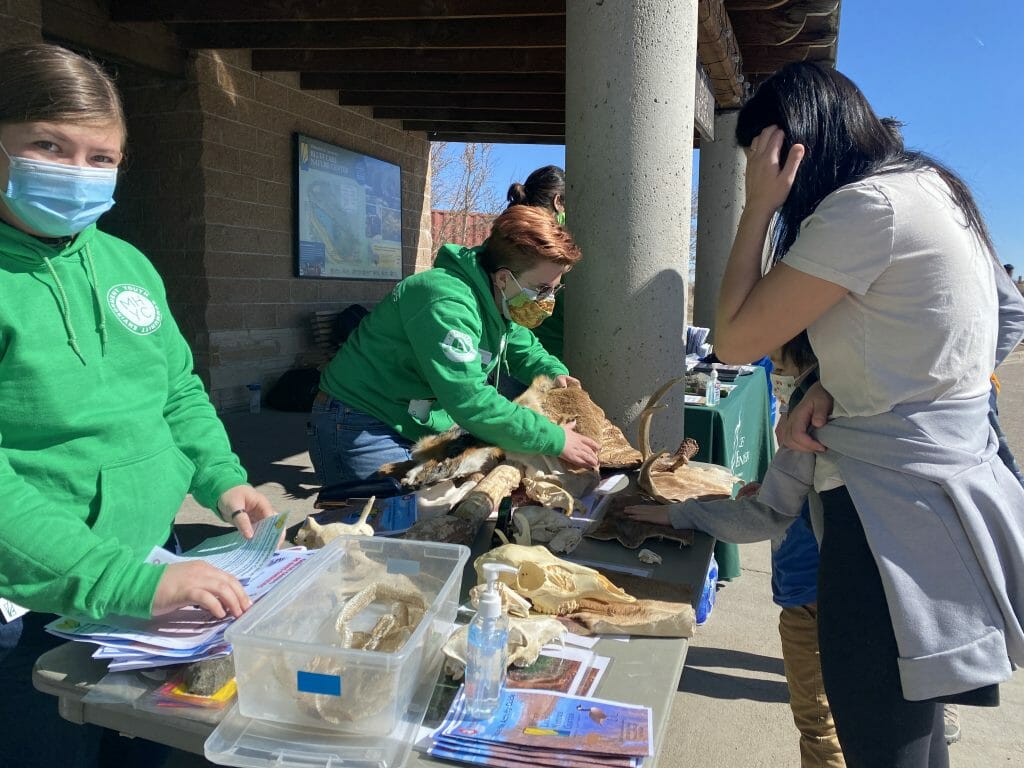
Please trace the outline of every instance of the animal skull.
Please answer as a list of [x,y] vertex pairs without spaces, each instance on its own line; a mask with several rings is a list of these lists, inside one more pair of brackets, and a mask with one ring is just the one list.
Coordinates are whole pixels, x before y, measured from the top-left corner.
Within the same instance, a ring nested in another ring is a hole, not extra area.
[[530,600],[535,612],[554,615],[565,615],[576,610],[583,599],[604,603],[632,603],[637,600],[593,569],[557,558],[546,547],[506,544],[478,557],[474,563],[479,582],[483,582],[483,564],[497,561],[517,568],[517,574],[502,574],[498,577],[520,595]]

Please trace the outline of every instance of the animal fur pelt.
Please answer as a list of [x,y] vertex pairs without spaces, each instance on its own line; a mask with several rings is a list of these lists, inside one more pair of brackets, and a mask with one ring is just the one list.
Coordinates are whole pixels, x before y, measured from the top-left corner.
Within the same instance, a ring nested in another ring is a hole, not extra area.
[[[556,388],[552,379],[538,376],[528,389],[515,400],[518,404],[544,414],[557,425],[576,421],[576,430],[600,443],[599,459],[603,469],[632,469],[641,465],[642,454],[630,445],[621,431],[608,420],[602,409],[593,402],[584,390],[575,388]],[[463,477],[487,473],[507,458],[500,448],[485,444],[458,426],[443,433],[423,438],[414,445],[410,462],[383,465],[379,470],[383,474],[401,479],[405,486],[424,487],[446,479],[456,480]]]

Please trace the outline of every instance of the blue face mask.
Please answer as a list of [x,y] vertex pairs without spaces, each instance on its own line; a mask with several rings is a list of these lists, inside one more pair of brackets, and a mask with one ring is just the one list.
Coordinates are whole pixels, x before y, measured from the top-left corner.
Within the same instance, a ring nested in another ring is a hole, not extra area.
[[114,205],[113,195],[117,179],[117,168],[82,167],[20,157],[12,157],[0,146],[9,161],[9,177],[6,190],[0,190],[0,196],[9,210],[28,228],[49,237],[61,237],[77,234],[94,222]]

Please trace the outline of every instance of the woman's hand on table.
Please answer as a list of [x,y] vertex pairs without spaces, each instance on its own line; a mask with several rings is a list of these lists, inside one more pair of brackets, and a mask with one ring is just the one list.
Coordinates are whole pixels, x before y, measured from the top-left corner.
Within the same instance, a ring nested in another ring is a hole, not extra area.
[[811,431],[826,424],[834,403],[832,396],[818,382],[811,387],[798,404],[789,411],[780,438],[780,444],[792,450],[806,452],[824,452],[827,448],[811,436]]
[[596,470],[600,467],[598,456],[600,445],[594,440],[575,431],[576,420],[560,425],[565,434],[565,445],[558,457],[568,464]]
[[159,616],[187,606],[198,605],[219,619],[229,614],[237,618],[253,604],[251,600],[235,577],[203,561],[173,563],[167,565],[157,587],[152,606],[152,616]]
[[246,539],[251,539],[254,531],[254,523],[265,518],[273,516],[275,512],[269,500],[250,485],[238,485],[222,493],[218,501],[217,508],[223,520],[233,523]]
[[573,388],[582,389],[581,382],[576,378],[566,374],[556,376],[553,380],[554,388]]
[[635,521],[659,525],[671,526],[671,522],[669,516],[669,507],[664,505],[657,506],[653,505],[639,505],[635,506],[628,506],[623,509],[623,514],[628,518]]

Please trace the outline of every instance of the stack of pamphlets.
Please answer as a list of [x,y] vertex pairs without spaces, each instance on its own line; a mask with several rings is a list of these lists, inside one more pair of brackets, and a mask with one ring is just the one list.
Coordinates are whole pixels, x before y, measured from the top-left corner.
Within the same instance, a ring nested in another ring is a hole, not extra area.
[[[109,671],[121,671],[188,663],[227,655],[231,649],[222,636],[233,619],[229,616],[219,620],[198,606],[190,606],[152,619],[112,618],[103,623],[85,622],[63,616],[45,627],[50,633],[69,640],[99,644],[93,658],[109,660]],[[311,554],[303,548],[276,550],[287,516],[283,513],[260,521],[251,540],[247,540],[237,531],[210,539],[181,556],[155,547],[147,562],[160,563],[184,562],[192,559],[202,559],[230,573],[239,580],[254,603]]]
[[505,688],[502,692],[497,709],[489,720],[472,719],[466,710],[464,689],[460,690],[444,721],[434,734],[428,754],[453,761],[504,768],[520,768],[527,765],[560,768],[640,768],[645,757],[652,755],[652,716],[650,708],[547,691]]

